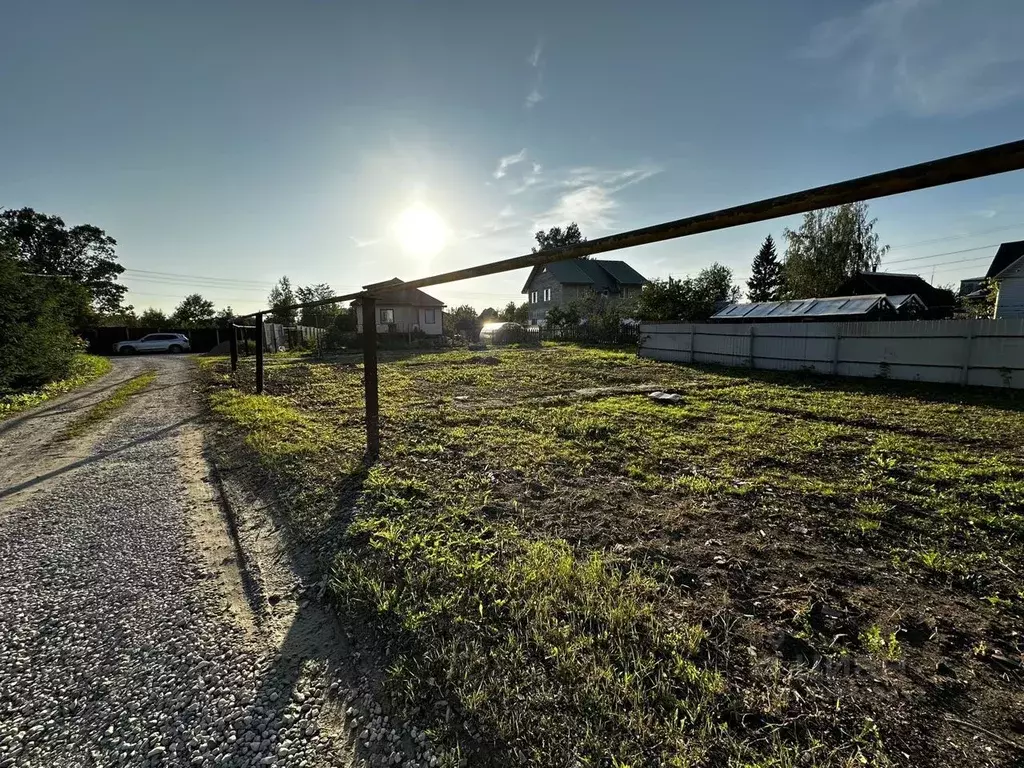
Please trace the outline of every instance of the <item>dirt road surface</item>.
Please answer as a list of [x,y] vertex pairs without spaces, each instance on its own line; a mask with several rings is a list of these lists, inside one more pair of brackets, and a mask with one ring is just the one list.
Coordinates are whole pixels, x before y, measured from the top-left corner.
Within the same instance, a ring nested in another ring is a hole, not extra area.
[[[232,537],[202,453],[198,397],[193,391],[195,361],[186,356],[118,358],[111,373],[85,388],[0,423],[0,766],[216,765],[239,766],[320,766],[352,764],[343,740],[335,735],[324,672],[295,653],[285,655],[270,622],[261,622]],[[129,399],[127,406],[77,439],[63,437],[67,426],[129,379],[150,369],[158,375],[147,389]]]

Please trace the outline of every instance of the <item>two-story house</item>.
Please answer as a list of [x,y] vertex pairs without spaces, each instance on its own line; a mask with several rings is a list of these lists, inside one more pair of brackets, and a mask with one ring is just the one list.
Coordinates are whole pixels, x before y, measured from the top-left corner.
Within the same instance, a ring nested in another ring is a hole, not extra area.
[[522,291],[528,295],[529,313],[529,324],[543,326],[548,311],[555,307],[565,307],[574,300],[593,292],[612,298],[626,299],[638,296],[642,286],[649,282],[625,262],[590,259],[571,259],[534,267]]

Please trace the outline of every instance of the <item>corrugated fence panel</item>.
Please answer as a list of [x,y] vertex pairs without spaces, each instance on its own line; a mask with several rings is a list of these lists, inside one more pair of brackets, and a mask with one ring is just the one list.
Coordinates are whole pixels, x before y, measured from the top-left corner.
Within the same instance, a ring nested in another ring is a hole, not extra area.
[[904,380],[1024,388],[1024,319],[976,320],[903,321],[842,323],[676,324],[649,324],[641,326],[640,356],[667,361],[709,363],[777,370],[807,370],[856,377],[880,377]]

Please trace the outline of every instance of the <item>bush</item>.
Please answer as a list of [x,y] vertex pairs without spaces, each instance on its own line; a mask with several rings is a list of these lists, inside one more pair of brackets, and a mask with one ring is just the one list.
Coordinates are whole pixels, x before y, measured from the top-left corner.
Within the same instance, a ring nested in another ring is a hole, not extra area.
[[88,310],[89,296],[87,289],[62,279],[25,274],[12,259],[0,256],[0,394],[35,388],[68,376],[74,356],[84,349],[84,342],[72,333],[72,325]]

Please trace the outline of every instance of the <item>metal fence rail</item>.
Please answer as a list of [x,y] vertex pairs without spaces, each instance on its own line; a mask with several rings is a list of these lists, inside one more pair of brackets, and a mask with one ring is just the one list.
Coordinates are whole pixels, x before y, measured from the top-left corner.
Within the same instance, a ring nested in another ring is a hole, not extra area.
[[[1024,169],[1024,139],[988,148],[809,189],[592,240],[573,246],[538,252],[396,284],[371,284],[360,292],[278,309],[303,309],[356,299],[360,299],[364,322],[363,344],[366,412],[367,456],[372,460],[379,453],[379,416],[376,325],[376,300],[392,291],[426,287],[582,257],[764,221],[848,203],[863,201]],[[256,365],[256,392],[263,392],[263,351],[258,346]],[[254,318],[258,337],[262,335],[263,317],[273,311],[269,309],[236,318]],[[233,370],[237,358],[233,353]]]

